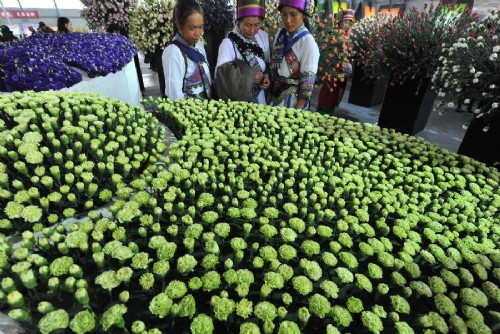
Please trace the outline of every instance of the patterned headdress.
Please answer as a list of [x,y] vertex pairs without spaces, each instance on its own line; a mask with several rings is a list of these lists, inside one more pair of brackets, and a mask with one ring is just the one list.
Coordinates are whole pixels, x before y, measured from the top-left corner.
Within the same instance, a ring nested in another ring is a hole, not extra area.
[[342,16],[342,20],[348,20],[353,21],[354,19],[354,11],[351,9],[345,9],[343,12]]
[[278,8],[280,9],[285,6],[288,6],[296,8],[300,10],[306,14],[307,16],[312,17],[314,13],[314,0],[280,0]]
[[265,0],[237,0],[237,19],[249,16],[256,16],[260,17],[265,18]]

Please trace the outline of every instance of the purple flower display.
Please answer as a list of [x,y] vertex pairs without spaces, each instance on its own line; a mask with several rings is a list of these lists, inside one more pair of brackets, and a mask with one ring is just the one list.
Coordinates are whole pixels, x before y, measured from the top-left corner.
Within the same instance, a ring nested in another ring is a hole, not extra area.
[[0,91],[10,92],[32,90],[36,91],[57,90],[74,85],[82,80],[82,75],[73,68],[81,69],[86,72],[90,78],[102,76],[119,71],[129,62],[137,51],[134,45],[124,36],[114,34],[68,33],[66,34],[37,34],[23,40],[0,45]]

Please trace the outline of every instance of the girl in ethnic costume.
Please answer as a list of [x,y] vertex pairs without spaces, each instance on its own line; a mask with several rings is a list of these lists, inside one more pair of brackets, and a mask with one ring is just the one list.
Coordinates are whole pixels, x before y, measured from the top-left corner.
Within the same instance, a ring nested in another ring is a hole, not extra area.
[[162,56],[162,62],[164,70],[165,80],[165,95],[172,100],[190,97],[200,99],[206,99],[211,97],[211,90],[210,92],[211,81],[208,63],[204,47],[200,40],[203,34],[204,17],[202,9],[196,0],[178,0],[174,9],[174,17],[177,33],[170,43],[165,49]]
[[308,110],[317,72],[319,59],[319,48],[313,37],[306,26],[307,22],[306,16],[312,17],[314,10],[314,0],[280,0],[278,8],[281,12],[282,21],[284,26],[276,36],[273,50],[271,56],[271,67],[274,81],[273,94],[273,105],[278,106],[292,107],[299,109]]
[[253,101],[260,104],[266,104],[266,99],[264,90],[268,88],[270,84],[268,64],[270,57],[269,41],[268,34],[260,29],[262,22],[265,17],[265,7],[264,0],[238,0],[237,5],[237,25],[222,42],[219,48],[216,70],[222,64],[238,59],[242,59],[250,66],[258,70],[254,78]]

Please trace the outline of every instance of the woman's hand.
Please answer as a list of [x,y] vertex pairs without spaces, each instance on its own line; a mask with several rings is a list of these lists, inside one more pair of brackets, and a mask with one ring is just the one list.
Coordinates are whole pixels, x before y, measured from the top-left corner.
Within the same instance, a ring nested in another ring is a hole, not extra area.
[[299,99],[297,102],[296,106],[295,104],[295,109],[297,109],[302,110],[304,107],[307,101],[308,100],[303,99]]
[[264,74],[264,77],[263,82],[261,86],[261,90],[262,89],[266,90],[265,89],[269,88],[271,82],[269,78],[269,75],[268,74]]
[[263,76],[263,73],[260,71],[259,71],[255,74],[254,79],[254,83],[256,84],[260,84],[262,80]]

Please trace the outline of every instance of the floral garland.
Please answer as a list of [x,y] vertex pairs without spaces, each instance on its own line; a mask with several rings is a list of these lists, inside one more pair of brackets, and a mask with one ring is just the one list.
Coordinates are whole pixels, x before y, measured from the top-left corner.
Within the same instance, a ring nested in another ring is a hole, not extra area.
[[93,29],[102,28],[102,27],[106,28],[110,26],[116,26],[120,28],[128,28],[130,20],[130,14],[132,7],[137,4],[137,0],[107,0],[103,1],[97,0],[80,0],[84,6],[81,16],[87,20],[89,26]]
[[439,95],[443,100],[437,108],[442,107],[445,103],[450,107],[454,107],[454,102],[458,101],[468,105],[477,100],[478,104],[474,111],[476,118],[483,118],[485,122],[484,130],[488,131],[488,122],[500,113],[500,21],[500,8],[492,11],[479,22],[474,22],[468,29],[468,37],[461,38],[457,41],[446,45],[443,50],[443,56],[439,59],[443,62],[437,69],[433,77],[433,83]]
[[133,55],[137,52],[133,44],[125,36],[110,34],[74,33],[67,34],[36,34],[20,41],[0,45],[0,90],[10,92],[32,90],[36,91],[57,90],[74,85],[82,80],[82,76],[73,67],[86,71],[90,78],[102,76],[119,71],[130,61]]
[[173,31],[173,9],[175,5],[175,1],[171,0],[147,0],[132,9],[130,20],[130,40],[136,45],[139,50],[146,52],[155,52],[156,49],[165,47],[172,37]]
[[351,45],[341,29],[337,29],[337,22],[332,14],[325,16],[321,13],[314,13],[311,31],[314,36],[320,50],[320,56],[317,77],[323,81],[328,83],[331,89],[345,80],[344,68],[349,61],[351,50]]

